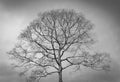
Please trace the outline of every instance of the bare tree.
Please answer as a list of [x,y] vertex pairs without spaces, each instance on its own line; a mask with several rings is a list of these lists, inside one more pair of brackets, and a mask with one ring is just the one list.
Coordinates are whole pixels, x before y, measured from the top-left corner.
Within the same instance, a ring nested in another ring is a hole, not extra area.
[[21,75],[24,74],[28,74],[29,78],[28,82],[37,80],[38,82],[41,77],[45,77],[52,74],[58,73],[59,78],[59,82],[63,82],[62,77],[62,72],[66,69],[72,66],[76,68],[76,70],[79,70],[80,66],[82,65],[86,67],[89,67],[96,70],[107,70],[109,67],[108,61],[109,59],[109,54],[105,53],[91,53],[91,50],[89,50],[89,47],[95,43],[95,41],[92,35],[93,24],[88,20],[80,13],[73,11],[75,10],[60,9],[56,9],[58,10],[53,10],[42,13],[39,14],[37,19],[33,20],[27,28],[20,34],[18,43],[9,53],[14,59],[18,61],[17,65],[15,66],[22,69]]

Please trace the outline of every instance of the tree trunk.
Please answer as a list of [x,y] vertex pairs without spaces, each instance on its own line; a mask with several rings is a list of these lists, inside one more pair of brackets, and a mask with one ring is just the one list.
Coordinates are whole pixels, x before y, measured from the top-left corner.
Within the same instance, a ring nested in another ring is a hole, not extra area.
[[59,77],[59,82],[63,82],[62,77],[62,71],[61,71],[58,73]]

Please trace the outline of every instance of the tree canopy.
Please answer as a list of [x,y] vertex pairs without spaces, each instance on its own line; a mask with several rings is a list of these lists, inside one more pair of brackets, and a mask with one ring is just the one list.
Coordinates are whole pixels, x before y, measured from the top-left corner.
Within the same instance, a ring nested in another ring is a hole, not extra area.
[[58,73],[59,77],[59,82],[62,82],[62,71],[72,66],[75,66],[77,71],[79,69],[81,65],[92,68],[92,69],[101,70],[107,70],[109,67],[108,61],[109,55],[108,53],[98,53],[100,52],[90,54],[91,50],[90,51],[88,47],[89,47],[95,43],[95,39],[92,36],[92,30],[94,25],[80,13],[73,10],[63,9],[57,9],[55,10],[48,11],[41,13],[39,13],[38,17],[29,24],[24,31],[20,34],[19,38],[19,42],[16,45],[9,53],[14,59],[18,61],[17,67],[22,69],[21,75],[26,73],[29,77],[29,81],[32,80],[38,80],[42,77],[46,77],[48,75],[55,74],[53,73]]

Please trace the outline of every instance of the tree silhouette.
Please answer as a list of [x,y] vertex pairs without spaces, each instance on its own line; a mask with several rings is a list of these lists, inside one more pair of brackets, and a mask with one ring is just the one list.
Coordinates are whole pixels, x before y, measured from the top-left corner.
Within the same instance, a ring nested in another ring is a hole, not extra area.
[[47,11],[43,13],[40,13],[36,19],[31,22],[29,26],[21,33],[19,37],[19,41],[16,45],[9,53],[14,59],[18,61],[19,62],[15,65],[22,70],[20,74],[20,75],[27,74],[29,77],[27,81],[29,82],[36,81],[34,80],[39,81],[40,78],[43,77],[56,73],[58,73],[59,78],[59,82],[63,82],[62,76],[62,72],[66,69],[72,66],[76,68],[75,70],[79,70],[80,66],[82,65],[86,67],[89,67],[96,70],[107,70],[109,67],[108,60],[109,62],[109,54],[105,53],[99,53],[97,52],[91,53],[91,50],[89,50],[89,47],[95,43],[95,41],[92,35],[93,24],[88,20],[80,13],[74,11],[74,10],[61,9],[57,9],[55,10]]

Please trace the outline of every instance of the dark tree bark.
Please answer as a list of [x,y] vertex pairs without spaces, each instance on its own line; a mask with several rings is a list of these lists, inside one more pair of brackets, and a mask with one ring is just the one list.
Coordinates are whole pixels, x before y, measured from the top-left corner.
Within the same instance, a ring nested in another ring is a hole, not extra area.
[[59,82],[63,82],[62,73],[62,71],[61,71],[58,73],[59,77]]

